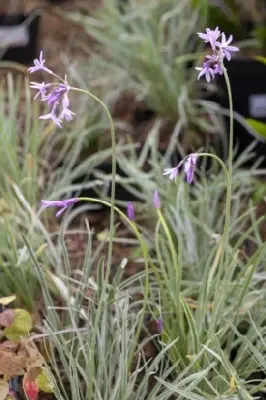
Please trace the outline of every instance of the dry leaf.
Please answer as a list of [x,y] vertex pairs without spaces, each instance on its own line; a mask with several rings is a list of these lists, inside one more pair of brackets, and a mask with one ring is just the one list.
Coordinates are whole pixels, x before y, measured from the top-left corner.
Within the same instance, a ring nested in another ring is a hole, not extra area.
[[37,383],[29,379],[28,375],[25,375],[23,379],[23,388],[26,395],[29,400],[37,400],[39,389]]
[[46,393],[53,393],[54,391],[54,386],[49,374],[47,368],[43,368],[41,372],[38,376],[36,380],[36,382],[40,390]]
[[0,400],[5,400],[7,396],[9,391],[9,387],[8,383],[4,380],[1,379],[0,382]]
[[26,310],[22,309],[17,309],[13,310],[15,311],[14,325],[17,327],[22,331],[26,333],[29,333],[32,328],[32,320],[31,316]]
[[17,350],[18,346],[18,344],[13,342],[9,340],[5,340],[4,342],[0,343],[0,350],[4,350],[11,351],[15,352]]
[[3,333],[8,339],[13,341],[16,342],[20,342],[21,337],[22,337],[29,334],[29,333],[32,328],[32,320],[31,316],[26,310],[22,309],[15,309],[14,312],[14,318],[13,323],[4,329]]
[[42,356],[35,345],[33,343],[26,340],[22,340],[21,343],[21,347],[20,352],[24,354],[27,354],[26,358],[27,362],[27,369],[33,368],[36,367],[42,367],[44,363],[44,361]]
[[36,381],[37,377],[42,373],[42,368],[40,367],[31,367],[27,370],[27,374],[30,380],[32,381]]
[[9,296],[0,298],[0,304],[5,306],[9,304],[15,300],[16,300],[16,296],[14,295]]
[[12,324],[14,320],[15,314],[14,310],[10,309],[7,309],[0,313],[0,325],[4,327],[8,327]]
[[25,366],[25,358],[17,355],[11,352],[0,350],[0,374],[3,375],[10,377],[21,375],[22,375],[26,372],[22,367]]

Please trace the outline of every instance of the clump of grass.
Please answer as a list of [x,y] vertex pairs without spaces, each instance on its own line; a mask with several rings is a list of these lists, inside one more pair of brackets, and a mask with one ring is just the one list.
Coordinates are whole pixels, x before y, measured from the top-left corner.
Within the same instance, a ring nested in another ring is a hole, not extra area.
[[[51,370],[55,396],[59,399],[171,399],[175,396],[186,399],[250,399],[265,388],[265,324],[263,315],[260,311],[265,301],[263,265],[266,250],[259,229],[260,219],[256,219],[254,206],[242,208],[242,197],[252,193],[252,180],[239,170],[233,159],[233,113],[229,80],[223,64],[224,50],[220,47],[214,55],[217,66],[225,76],[230,100],[230,127],[228,168],[214,153],[198,153],[193,155],[188,182],[192,183],[198,157],[208,156],[211,161],[209,166],[199,171],[199,180],[190,188],[179,175],[176,185],[162,179],[162,166],[169,162],[176,149],[175,140],[171,141],[164,157],[158,151],[155,128],[139,156],[135,154],[133,145],[128,147],[127,158],[117,150],[114,127],[110,113],[104,103],[88,91],[70,86],[67,81],[58,84],[44,100],[53,99],[53,109],[55,113],[60,100],[65,111],[69,104],[67,96],[70,91],[84,93],[102,106],[109,120],[112,143],[112,186],[111,201],[86,197],[69,199],[67,205],[81,201],[110,207],[110,228],[105,238],[108,245],[107,256],[99,257],[101,246],[93,251],[91,230],[86,223],[88,241],[86,255],[82,270],[72,270],[63,236],[75,211],[65,218],[58,245],[54,246],[38,215],[33,218],[43,233],[52,256],[47,259],[54,268],[55,274],[44,268],[39,252],[34,249],[30,235],[22,236],[29,264],[42,291],[46,312],[41,333],[29,340],[44,339],[47,346],[47,363]],[[139,261],[143,266],[143,272],[123,281],[124,259],[116,268],[115,276],[111,279],[113,248],[116,233],[115,218],[116,214],[132,230],[137,240]],[[132,203],[128,217],[115,205],[115,184],[118,179],[144,202],[144,208],[151,204],[151,195],[155,188],[162,195],[161,202],[157,196],[152,213],[147,212],[146,220],[153,226],[137,224]],[[145,318],[147,313],[160,318],[159,335],[150,335],[145,326]],[[144,346],[152,340],[156,343],[158,354],[147,358]],[[126,166],[129,179],[118,178],[116,172],[116,158],[121,165]],[[17,185],[12,185],[17,199],[26,205]],[[63,206],[66,212],[65,202],[46,202],[46,206]],[[244,246],[246,242],[255,244],[253,252],[247,252]],[[50,114],[60,127],[64,117]],[[45,69],[40,58],[32,69]],[[142,170],[145,160],[149,165],[148,173]],[[52,297],[56,289],[60,304]],[[63,187],[58,188],[66,192],[71,186]],[[137,15],[137,26],[143,16]],[[61,89],[62,97],[54,97]],[[147,22],[148,29],[156,28]],[[62,82],[60,77],[48,71]],[[208,64],[204,69],[214,67]]]
[[138,99],[144,99],[149,107],[160,115],[175,121],[181,116],[187,117],[191,120],[197,111],[191,102],[197,97],[196,80],[194,69],[195,63],[198,58],[202,47],[193,35],[204,23],[204,13],[199,13],[199,7],[204,9],[204,5],[192,8],[192,2],[182,1],[177,4],[172,0],[162,2],[158,0],[149,3],[132,1],[127,2],[124,6],[118,7],[116,0],[107,0],[94,16],[83,16],[77,13],[64,13],[64,17],[79,23],[85,28],[90,36],[94,38],[99,45],[99,52],[92,54],[93,63],[98,63],[99,68],[104,69],[108,82],[108,76],[118,88],[122,79],[125,88],[130,88],[136,95]]
[[[247,171],[241,169],[241,164],[252,156],[249,150],[235,161],[233,168],[232,207],[229,235],[229,244],[226,248],[225,255],[221,257],[220,242],[225,220],[224,204],[226,187],[223,172],[215,162],[211,162],[207,167],[202,163],[195,184],[191,187],[183,182],[183,176],[179,177],[176,185],[162,177],[161,172],[168,157],[159,154],[157,141],[151,139],[154,135],[154,129],[149,136],[149,150],[137,156],[134,152],[126,159],[122,156],[117,157],[120,164],[125,169],[129,177],[123,181],[125,188],[139,198],[143,205],[139,204],[140,213],[146,215],[143,229],[149,241],[149,245],[155,249],[153,272],[154,283],[159,289],[154,299],[160,305],[164,328],[161,344],[163,348],[178,339],[166,354],[173,367],[170,381],[158,380],[174,395],[178,395],[188,399],[198,398],[230,398],[234,393],[241,398],[251,398],[265,386],[264,372],[265,368],[263,360],[258,354],[265,354],[264,335],[264,318],[259,315],[265,296],[263,286],[263,262],[265,255],[265,244],[260,234],[259,227],[264,218],[256,218],[255,205],[244,199],[250,199],[256,185],[255,177],[263,172],[255,167]],[[153,221],[155,217],[155,210],[151,212],[152,194],[156,188],[160,192],[162,208],[158,210],[154,236],[147,227],[147,212]],[[150,170],[145,173],[142,168],[144,162],[150,163]],[[194,375],[202,378],[195,386],[192,382]],[[187,381],[185,386],[179,385],[179,380],[186,377]],[[259,372],[257,381],[252,378],[255,372]],[[254,251],[248,252],[251,243]],[[148,158],[147,153],[153,156]]]
[[[233,202],[230,235],[230,246],[226,250],[226,258],[219,262],[219,236],[222,232],[225,215],[222,211],[225,187],[223,175],[214,163],[208,171],[208,180],[204,166],[198,173],[198,182],[191,188],[179,178],[176,187],[156,174],[156,167],[147,175],[131,161],[132,174],[142,176],[141,195],[146,201],[136,209],[151,210],[151,197],[149,187],[158,188],[161,194],[161,208],[152,211],[146,219],[151,220],[149,224],[140,222],[139,228],[145,240],[149,255],[149,295],[147,312],[163,319],[163,332],[154,336],[148,334],[134,347],[144,300],[134,300],[135,294],[145,292],[145,272],[123,280],[123,262],[116,266],[117,273],[110,283],[104,283],[104,260],[95,263],[100,248],[92,250],[93,233],[87,227],[88,247],[82,270],[69,270],[69,262],[62,235],[61,244],[57,251],[63,255],[63,263],[55,281],[65,295],[59,308],[53,301],[45,273],[31,251],[31,261],[41,283],[47,311],[43,334],[50,355],[49,364],[52,369],[57,387],[55,391],[56,398],[96,398],[170,399],[174,396],[181,396],[185,399],[250,398],[266,386],[264,378],[265,365],[262,354],[265,354],[263,305],[265,300],[263,285],[263,263],[266,249],[258,230],[259,220],[254,219],[254,209],[251,205],[243,212],[241,200],[252,192],[252,178],[234,166]],[[158,352],[152,360],[145,357],[145,346],[151,339],[155,341]],[[245,246],[246,241],[254,242],[256,250],[253,254],[246,253]],[[134,369],[129,368],[128,361],[133,348],[135,356]],[[140,262],[144,263],[141,251],[137,253]],[[66,375],[61,375],[61,364],[64,368]],[[155,232],[147,227],[154,225]],[[62,233],[68,228],[64,224]],[[150,387],[152,376],[154,386]],[[255,372],[260,374],[253,378]]]
[[[57,132],[52,124],[46,125],[38,119],[42,105],[37,101],[33,101],[31,97],[28,78],[21,75],[14,76],[10,72],[2,83],[5,88],[0,99],[1,116],[0,120],[2,140],[0,163],[1,170],[0,185],[0,225],[1,229],[0,238],[1,247],[0,254],[0,295],[5,296],[16,292],[18,301],[30,310],[35,309],[35,301],[39,294],[39,286],[34,272],[29,262],[29,255],[21,235],[26,235],[39,260],[49,268],[53,266],[59,270],[61,261],[55,250],[56,244],[53,237],[49,235],[50,224],[46,215],[45,222],[40,218],[39,203],[42,198],[57,198],[105,184],[98,179],[91,179],[88,183],[85,177],[90,175],[95,168],[110,156],[110,150],[106,149],[95,154],[86,154],[80,164],[78,161],[85,142],[94,135],[96,125],[88,125],[87,116],[81,118],[68,129]],[[75,183],[82,176],[85,182]]]

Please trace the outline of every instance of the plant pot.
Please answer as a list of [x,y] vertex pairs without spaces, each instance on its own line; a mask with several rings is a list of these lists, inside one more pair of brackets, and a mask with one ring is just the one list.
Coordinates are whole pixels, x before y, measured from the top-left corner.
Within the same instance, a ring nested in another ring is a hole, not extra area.
[[70,1],[68,0],[47,0],[49,3],[57,5],[58,4],[62,4]]
[[[231,86],[234,112],[239,113],[242,117],[254,119],[261,122],[266,122],[266,65],[263,64],[255,60],[247,59],[234,59],[226,64]],[[238,152],[241,153],[256,139],[258,142],[254,149],[257,156],[266,156],[266,139],[261,136],[257,135],[244,127],[236,118],[234,121],[234,141],[238,148]],[[222,76],[218,78],[219,95],[215,97],[215,100],[223,106],[229,108],[228,96],[224,77]],[[226,117],[227,128],[229,134],[229,117]],[[266,166],[266,159],[264,164]]]
[[40,15],[35,12],[27,15],[21,14],[12,14],[8,15],[2,14],[0,16],[0,42],[5,43],[5,48],[0,47],[0,59],[17,62],[24,64],[30,64],[33,59],[37,57],[38,47],[38,39]]

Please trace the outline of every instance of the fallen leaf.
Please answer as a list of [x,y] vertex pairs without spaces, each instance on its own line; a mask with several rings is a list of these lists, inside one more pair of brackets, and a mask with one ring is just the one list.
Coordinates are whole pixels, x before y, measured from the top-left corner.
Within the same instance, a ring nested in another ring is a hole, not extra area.
[[35,380],[40,390],[46,393],[53,393],[54,391],[54,386],[49,374],[47,368],[43,368],[41,373],[38,375],[36,380]]
[[15,316],[13,324],[14,327],[14,325],[17,327],[22,331],[26,332],[24,333],[29,333],[32,328],[32,320],[31,316],[26,310],[22,309],[15,309]]
[[0,350],[6,350],[13,351],[13,352],[17,350],[18,346],[18,344],[13,342],[9,340],[5,340],[4,342],[0,343]]
[[29,379],[28,375],[26,374],[23,379],[23,388],[28,400],[37,400],[39,389],[39,388],[36,382]]
[[8,351],[0,350],[0,374],[3,375],[10,377],[21,375],[22,375],[26,372],[25,371],[23,367],[25,364],[25,358],[19,356],[13,353]]
[[12,325],[12,326],[5,328],[3,332],[4,336],[11,341],[15,343],[19,343],[21,338],[25,333],[15,326]]
[[20,352],[27,355],[27,367],[28,369],[42,367],[44,363],[43,357],[42,356],[37,348],[34,343],[30,342],[26,340],[22,339],[21,342],[21,347]]
[[8,394],[9,390],[9,386],[7,382],[1,379],[0,382],[0,400],[5,400]]
[[38,366],[36,367],[31,367],[28,369],[27,370],[27,374],[30,380],[32,381],[36,381],[38,376],[42,373],[42,368]]
[[15,314],[14,310],[10,309],[7,309],[0,313],[0,325],[4,327],[8,327],[12,325],[14,321]]
[[9,296],[0,298],[0,304],[5,306],[9,304],[15,300],[16,300],[16,296],[14,295]]
[[14,312],[14,319],[12,324],[11,325],[4,329],[3,334],[10,340],[15,342],[19,342],[21,338],[22,337],[28,335],[30,331],[32,328],[32,320],[31,316],[26,310],[20,309],[15,309]]

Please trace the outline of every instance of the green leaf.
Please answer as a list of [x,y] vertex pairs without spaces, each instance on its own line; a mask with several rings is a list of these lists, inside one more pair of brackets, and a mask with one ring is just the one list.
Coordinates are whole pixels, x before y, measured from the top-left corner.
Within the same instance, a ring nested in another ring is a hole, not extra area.
[[263,123],[254,119],[251,119],[247,118],[245,120],[250,127],[257,133],[261,136],[265,138],[266,138],[266,123]]
[[20,309],[15,309],[14,312],[15,312],[15,316],[12,325],[4,329],[3,333],[5,337],[14,342],[19,342],[21,336],[25,336],[29,334],[29,333],[32,328],[32,319],[30,315],[26,310]]
[[31,316],[26,310],[22,309],[15,309],[15,316],[14,321],[12,326],[15,326],[25,333],[29,333],[32,328],[32,320]]
[[18,328],[14,326],[11,326],[4,329],[3,334],[6,338],[13,342],[17,343],[20,342],[20,338],[23,336],[25,336],[25,332],[22,331]]
[[257,56],[253,58],[260,62],[266,65],[266,57],[258,56]]
[[5,400],[8,394],[9,390],[9,386],[7,382],[3,380],[0,380],[0,400]]
[[54,391],[54,386],[50,378],[50,376],[46,368],[43,368],[42,371],[37,377],[35,381],[37,384],[40,390],[46,393],[53,393]]
[[5,306],[14,301],[15,299],[16,301],[16,295],[10,295],[12,296],[2,297],[0,299],[0,304]]

